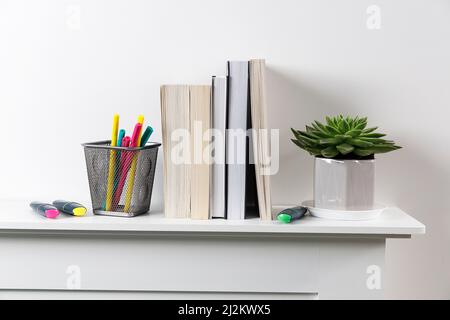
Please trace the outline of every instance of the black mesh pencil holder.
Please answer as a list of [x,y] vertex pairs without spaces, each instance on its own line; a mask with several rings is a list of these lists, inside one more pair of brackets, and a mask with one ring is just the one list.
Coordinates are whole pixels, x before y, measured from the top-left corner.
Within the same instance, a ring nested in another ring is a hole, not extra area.
[[160,143],[147,143],[144,147],[132,148],[114,147],[110,146],[110,141],[102,141],[98,142],[88,143],[83,144],[85,155],[91,198],[94,214],[128,217],[134,216],[148,212],[150,205],[156,165],[158,149],[161,145]]

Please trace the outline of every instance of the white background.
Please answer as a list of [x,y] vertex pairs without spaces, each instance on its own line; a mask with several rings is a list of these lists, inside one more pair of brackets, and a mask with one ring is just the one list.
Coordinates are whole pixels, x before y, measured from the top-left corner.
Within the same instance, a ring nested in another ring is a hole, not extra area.
[[[159,85],[165,83],[209,83],[211,74],[225,74],[225,61],[231,59],[266,58],[269,69],[268,78],[270,126],[280,129],[281,160],[279,173],[273,177],[273,199],[275,203],[297,203],[312,197],[312,179],[313,159],[290,142],[290,127],[301,128],[313,120],[340,113],[369,116],[369,125],[376,125],[405,149],[377,157],[377,197],[379,201],[398,206],[427,225],[427,234],[410,240],[393,240],[388,242],[387,265],[384,275],[388,298],[450,298],[450,171],[449,167],[450,153],[450,0],[376,0],[309,0],[178,0],[77,0],[0,0],[0,130],[2,142],[0,198],[40,199],[49,200],[57,198],[90,199],[81,142],[109,139],[112,114],[121,113],[121,126],[130,130],[139,113],[143,113],[155,129],[153,140],[160,141]],[[381,30],[367,29],[367,7],[377,5],[381,10]],[[159,166],[151,208],[155,210],[162,207],[162,170]]]

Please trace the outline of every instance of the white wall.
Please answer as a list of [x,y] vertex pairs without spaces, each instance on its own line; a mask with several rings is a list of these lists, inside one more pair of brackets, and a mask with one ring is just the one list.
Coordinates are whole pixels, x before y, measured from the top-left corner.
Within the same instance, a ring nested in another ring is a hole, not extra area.
[[[302,128],[312,120],[339,113],[367,115],[372,125],[377,125],[405,149],[378,157],[377,195],[379,200],[400,207],[427,225],[427,235],[408,240],[393,240],[388,243],[386,282],[388,298],[450,298],[450,171],[449,126],[450,110],[450,2],[445,0],[327,0],[182,0],[69,0],[0,0],[0,131],[2,135],[0,198],[47,199],[60,198],[89,199],[83,152],[79,143],[109,138],[112,113],[119,112],[122,116],[122,123],[130,129],[138,113],[143,113],[156,129],[154,140],[160,140],[159,85],[163,83],[208,83],[212,74],[224,74],[226,59],[266,58],[269,68],[270,126],[281,129],[281,166],[279,174],[273,177],[273,198],[276,203],[294,203],[311,197],[313,159],[290,143],[289,127]],[[368,6],[374,4],[381,8],[381,30],[369,30],[366,25]],[[159,169],[153,200],[153,209],[162,206],[162,178]]]

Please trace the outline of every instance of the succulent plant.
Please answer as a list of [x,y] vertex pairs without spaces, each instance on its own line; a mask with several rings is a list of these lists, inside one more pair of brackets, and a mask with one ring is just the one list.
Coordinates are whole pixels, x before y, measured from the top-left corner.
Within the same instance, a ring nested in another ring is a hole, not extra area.
[[295,138],[292,140],[297,146],[315,156],[337,159],[356,159],[373,158],[373,154],[391,152],[402,147],[396,145],[393,141],[382,139],[385,134],[375,132],[377,127],[367,128],[367,118],[352,117],[339,115],[334,117],[326,117],[326,125],[318,121],[314,121],[310,126],[306,126],[306,131],[301,131],[291,128]]

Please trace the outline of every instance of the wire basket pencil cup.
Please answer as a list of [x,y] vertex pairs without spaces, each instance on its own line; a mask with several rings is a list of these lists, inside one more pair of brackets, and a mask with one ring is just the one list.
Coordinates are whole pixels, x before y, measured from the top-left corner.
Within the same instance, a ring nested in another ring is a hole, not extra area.
[[91,198],[94,214],[127,217],[131,217],[148,212],[150,206],[158,149],[161,143],[149,143],[143,147],[135,148],[114,147],[110,146],[110,141],[98,141],[100,142],[87,143],[83,144],[85,155]]

